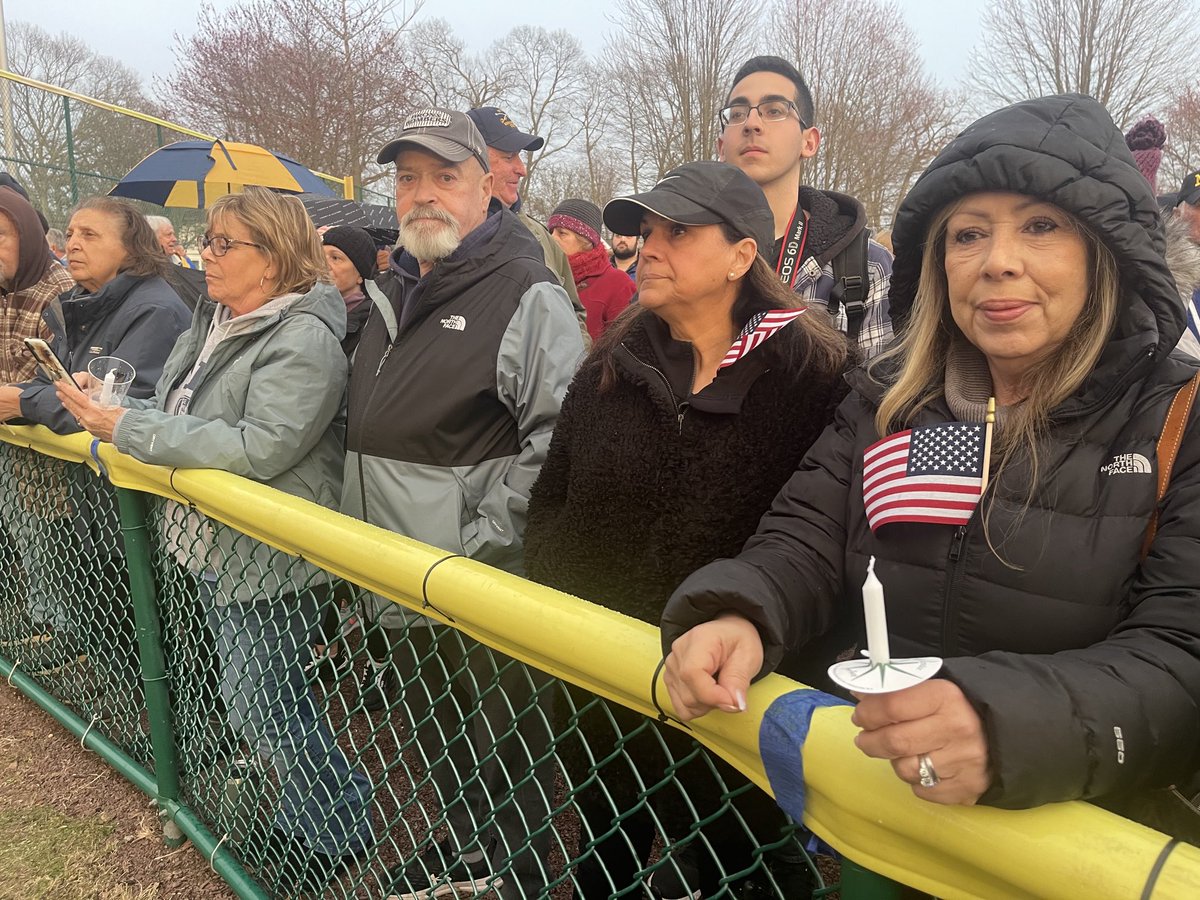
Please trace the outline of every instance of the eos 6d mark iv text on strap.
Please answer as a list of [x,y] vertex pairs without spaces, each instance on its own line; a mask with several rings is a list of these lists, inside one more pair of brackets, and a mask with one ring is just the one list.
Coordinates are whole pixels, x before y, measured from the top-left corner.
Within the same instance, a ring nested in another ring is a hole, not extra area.
[[808,214],[798,203],[787,228],[777,265],[777,272],[785,285],[794,290],[799,271],[799,263],[802,258],[807,236],[807,228]]

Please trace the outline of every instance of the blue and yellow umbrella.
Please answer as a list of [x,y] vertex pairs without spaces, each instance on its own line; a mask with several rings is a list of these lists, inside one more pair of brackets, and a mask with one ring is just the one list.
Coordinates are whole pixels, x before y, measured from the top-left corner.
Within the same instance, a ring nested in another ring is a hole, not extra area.
[[142,200],[164,206],[192,208],[205,208],[222,195],[241,192],[246,185],[257,185],[287,192],[305,192],[334,197],[334,193],[320,178],[292,159],[274,154],[256,145],[221,141],[180,141],[163,146],[142,160],[110,191],[110,195]]

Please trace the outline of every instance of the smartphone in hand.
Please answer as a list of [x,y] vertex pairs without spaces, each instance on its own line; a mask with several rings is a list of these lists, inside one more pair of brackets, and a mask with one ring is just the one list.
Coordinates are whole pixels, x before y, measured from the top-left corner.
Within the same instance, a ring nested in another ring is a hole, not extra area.
[[46,341],[39,338],[25,338],[24,342],[36,360],[39,367],[49,380],[53,382],[62,379],[71,380],[71,376],[64,365],[55,354]]

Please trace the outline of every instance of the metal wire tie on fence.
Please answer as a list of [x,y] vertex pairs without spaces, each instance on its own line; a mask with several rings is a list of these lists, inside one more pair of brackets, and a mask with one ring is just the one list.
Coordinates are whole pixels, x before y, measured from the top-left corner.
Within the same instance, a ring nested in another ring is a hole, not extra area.
[[430,566],[423,577],[422,586],[422,596],[423,604],[422,608],[428,608],[433,610],[443,616],[452,624],[456,622],[455,618],[432,604],[428,597],[428,583],[431,575],[438,566],[447,561],[458,558],[468,558],[458,554],[451,554],[440,559]]
[[97,714],[93,714],[91,720],[81,736],[81,740],[80,741],[82,749],[87,750],[85,743],[88,734],[92,728],[101,717]]
[[16,669],[19,665],[21,661],[18,657],[18,659],[14,661],[10,670],[7,677],[7,682],[10,687],[15,687],[12,682],[12,678],[15,673]]
[[217,842],[209,858],[210,868],[216,875],[217,873],[215,867],[215,857],[222,845],[231,835],[226,831]]

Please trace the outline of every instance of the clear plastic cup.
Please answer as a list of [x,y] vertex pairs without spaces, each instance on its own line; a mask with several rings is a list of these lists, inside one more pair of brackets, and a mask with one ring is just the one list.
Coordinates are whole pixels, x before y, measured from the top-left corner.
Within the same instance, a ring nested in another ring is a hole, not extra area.
[[103,408],[121,407],[136,373],[134,367],[127,362],[117,357],[106,356],[93,359],[88,364],[87,370],[90,377],[88,393],[91,399]]

